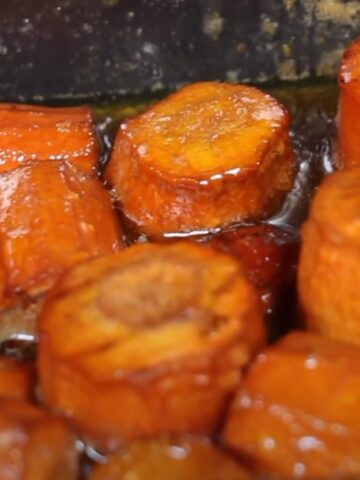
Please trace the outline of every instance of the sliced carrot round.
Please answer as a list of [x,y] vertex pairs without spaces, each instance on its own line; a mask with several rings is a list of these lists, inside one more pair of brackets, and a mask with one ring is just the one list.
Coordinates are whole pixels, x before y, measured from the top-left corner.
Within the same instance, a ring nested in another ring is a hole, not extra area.
[[173,232],[185,232],[222,226],[252,218],[263,218],[272,213],[278,208],[285,194],[291,187],[294,175],[294,162],[289,139],[289,117],[284,109],[276,100],[253,87],[207,82],[188,86],[155,105],[143,114],[124,123],[120,128],[106,173],[106,178],[114,188],[126,217],[137,225],[140,230],[151,235],[160,235]]
[[73,418],[81,430],[103,448],[110,449],[124,441],[165,433],[191,432],[210,433],[216,427],[227,399],[239,381],[240,369],[264,340],[262,319],[258,296],[244,275],[240,264],[229,256],[189,243],[179,243],[166,245],[136,245],[116,255],[100,258],[77,267],[60,280],[48,297],[40,321],[39,364],[42,396],[46,404],[57,411],[64,411]]
[[299,269],[299,290],[300,298],[305,314],[305,319],[309,327],[331,337],[355,343],[360,345],[360,299],[358,293],[358,285],[360,281],[360,275],[358,267],[360,260],[360,225],[359,221],[360,203],[360,169],[348,169],[328,176],[323,182],[318,190],[311,208],[309,217],[303,228],[302,234],[303,240]]
[[345,51],[342,62],[339,75],[340,94],[338,118],[339,159],[339,162],[342,167],[360,166],[360,37]]
[[96,177],[82,173],[76,167],[58,162],[42,161],[28,164],[0,175],[0,258],[3,264],[5,285],[3,302],[6,306],[6,299],[24,295],[36,295],[48,289],[62,272],[75,264],[96,256],[113,252],[122,247],[122,239],[120,229],[108,195]]

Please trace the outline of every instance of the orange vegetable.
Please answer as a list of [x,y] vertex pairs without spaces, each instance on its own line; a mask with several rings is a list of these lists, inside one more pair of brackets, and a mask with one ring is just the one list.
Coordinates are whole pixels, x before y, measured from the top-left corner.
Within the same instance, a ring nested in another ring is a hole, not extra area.
[[41,410],[20,401],[8,400],[0,400],[0,459],[0,480],[78,480],[78,457],[75,447],[75,439],[64,421]]
[[35,373],[31,364],[27,362],[21,362],[8,357],[0,357],[0,398],[12,398],[22,400],[31,400],[33,396],[34,378],[34,373]]
[[160,102],[138,117],[129,120],[120,127],[111,159],[106,170],[106,178],[113,187],[121,203],[125,216],[146,234],[157,236],[171,232],[185,232],[222,226],[248,219],[263,218],[273,213],[280,205],[285,193],[292,187],[295,165],[289,138],[289,115],[277,101],[253,87],[208,82],[190,85]]
[[339,75],[340,93],[338,117],[339,162],[342,167],[360,166],[360,37],[346,50],[343,57]]
[[88,172],[96,168],[100,152],[100,148],[95,129],[90,109],[86,107],[56,108],[42,107],[32,105],[0,104],[0,173],[16,168],[30,161],[40,161],[47,160],[67,162],[76,165],[79,169]]
[[121,234],[108,196],[97,179],[80,172],[73,166],[59,162],[43,161],[30,164],[0,175],[0,246],[6,285],[3,305],[15,299],[40,294],[49,288],[63,271],[76,264],[91,258],[118,250],[121,245]]
[[331,479],[360,478],[360,452],[358,447],[360,438],[360,350],[352,346],[318,336],[314,334],[297,332],[291,334],[276,345],[261,353],[242,383],[230,412],[223,437],[225,443],[251,465],[256,473],[267,475],[271,478],[292,479]]
[[113,456],[103,465],[99,465],[91,475],[90,480],[124,480],[133,478],[137,480],[243,480],[249,480],[253,477],[234,460],[219,449],[213,446],[208,440],[190,437],[174,441],[168,441],[164,439],[133,443],[121,453]]
[[58,282],[47,298],[40,320],[39,366],[42,397],[47,406],[72,417],[82,432],[100,447],[109,450],[124,442],[143,437],[166,433],[212,433],[217,426],[229,397],[238,384],[242,367],[265,339],[257,293],[245,278],[240,264],[230,257],[190,243],[176,243],[165,245],[143,244],[131,247],[117,255],[104,257],[76,267]]
[[358,290],[360,279],[360,272],[358,266],[360,262],[360,226],[359,222],[360,202],[360,169],[349,169],[328,176],[323,182],[318,190],[312,205],[308,219],[302,230],[303,241],[300,258],[299,271],[299,293],[307,324],[310,328],[330,337],[354,343],[360,345],[360,298]]
[[298,253],[298,240],[292,234],[273,226],[265,225],[236,228],[236,230],[218,235],[206,240],[206,244],[220,251],[231,254],[242,262],[246,273],[250,281],[256,286],[259,291],[264,308],[267,313],[271,313],[279,302],[281,293],[291,282],[295,276]]

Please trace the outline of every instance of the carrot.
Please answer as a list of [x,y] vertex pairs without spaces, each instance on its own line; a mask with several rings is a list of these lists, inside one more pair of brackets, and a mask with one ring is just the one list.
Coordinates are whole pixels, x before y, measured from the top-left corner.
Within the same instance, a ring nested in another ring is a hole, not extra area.
[[190,85],[160,102],[138,117],[129,120],[121,126],[115,142],[113,153],[105,173],[107,180],[113,186],[126,218],[137,226],[138,230],[152,236],[161,236],[167,233],[210,229],[249,219],[263,218],[271,214],[279,207],[286,192],[291,188],[294,176],[295,164],[289,138],[289,115],[277,101],[253,87],[208,82]]
[[137,442],[132,444],[121,453],[111,456],[106,463],[95,468],[89,480],[122,480],[133,477],[139,480],[147,480],[151,479],[162,480],[188,480],[192,479],[211,480],[249,480],[253,477],[232,458],[204,438],[185,437],[187,438],[172,440],[162,439],[145,442]]
[[76,167],[58,162],[42,161],[28,164],[0,175],[0,243],[2,266],[5,271],[5,289],[2,301],[4,307],[25,296],[36,296],[46,291],[63,271],[74,265],[90,258],[116,251],[121,247],[121,234],[108,196],[97,179],[78,171]]
[[342,61],[339,76],[340,93],[338,117],[338,132],[339,154],[339,165],[343,167],[360,166],[360,37],[345,51]]
[[328,176],[323,182],[317,192],[311,208],[309,217],[302,230],[303,241],[300,256],[298,284],[300,301],[304,310],[305,321],[310,328],[330,337],[360,345],[360,299],[358,293],[358,286],[360,279],[360,273],[358,267],[360,260],[360,233],[359,222],[360,200],[360,169],[348,169]]
[[217,426],[229,396],[236,387],[240,377],[241,369],[265,339],[258,297],[254,289],[243,275],[241,265],[230,257],[196,245],[181,242],[167,245],[143,244],[131,247],[116,255],[104,257],[78,266],[60,279],[46,300],[40,319],[39,367],[42,398],[49,408],[64,412],[72,418],[81,432],[102,449],[111,450],[123,442],[164,433],[212,433]]
[[34,160],[39,161],[47,160],[67,162],[77,166],[81,170],[89,172],[97,167],[100,149],[90,109],[86,107],[56,108],[11,104],[0,104],[0,173],[5,172]]
[[20,401],[1,399],[0,404],[0,435],[3,440],[0,445],[0,479],[5,480],[76,480],[78,476],[78,456],[75,446],[75,438],[68,428],[64,420],[51,415],[40,409]]
[[294,332],[274,346],[261,353],[245,377],[237,393],[228,418],[223,436],[224,443],[238,454],[262,477],[291,479],[300,478],[318,479],[323,478],[358,478],[360,474],[360,455],[358,444],[360,433],[360,416],[359,412],[360,392],[360,352],[358,348],[309,333]]

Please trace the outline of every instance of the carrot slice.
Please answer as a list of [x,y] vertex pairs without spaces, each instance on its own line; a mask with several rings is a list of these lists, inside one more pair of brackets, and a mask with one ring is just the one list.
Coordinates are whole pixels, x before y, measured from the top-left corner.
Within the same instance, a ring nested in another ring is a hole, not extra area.
[[84,107],[56,108],[11,104],[0,104],[0,173],[16,168],[30,161],[38,161],[49,160],[67,162],[74,164],[80,169],[88,172],[96,168],[99,159],[100,149],[90,108]]
[[360,276],[358,266],[360,262],[360,226],[359,222],[360,202],[360,171],[356,168],[334,173],[325,179],[318,190],[312,205],[309,217],[302,231],[303,242],[300,256],[299,275],[299,293],[305,316],[305,320],[310,328],[330,337],[354,343],[360,345],[360,301],[358,291]]
[[2,261],[5,272],[5,297],[2,302],[4,306],[8,300],[37,295],[48,289],[62,272],[75,264],[91,258],[118,250],[121,245],[121,234],[108,195],[97,179],[80,172],[73,166],[51,161],[35,162],[0,175],[0,244]]
[[159,439],[146,442],[137,442],[131,445],[121,453],[110,457],[106,463],[95,468],[90,480],[123,480],[134,477],[138,480],[147,480],[151,479],[162,480],[191,480],[195,479],[204,480],[249,480],[253,477],[232,458],[214,446],[206,439],[190,437],[176,440]]
[[276,345],[261,353],[242,382],[230,412],[223,437],[226,445],[236,452],[252,466],[255,472],[265,477],[290,479],[301,478],[317,479],[324,478],[358,478],[360,474],[360,452],[358,447],[360,439],[360,351],[355,347],[308,333],[297,332],[291,334]]
[[339,75],[340,95],[338,117],[339,162],[342,167],[360,166],[360,37],[345,51],[343,57]]
[[0,444],[0,480],[76,480],[78,476],[78,457],[75,446],[75,439],[64,421],[28,404],[19,401],[9,400],[0,400],[0,435],[2,440]]
[[265,339],[258,297],[254,289],[245,278],[240,264],[230,257],[190,243],[178,243],[166,245],[139,245],[131,247],[117,255],[104,257],[76,267],[59,281],[47,298],[40,320],[39,366],[42,396],[48,406],[73,417],[80,430],[102,448],[111,449],[122,442],[163,433],[210,433],[216,428],[229,396],[238,383],[242,367]]
[[222,226],[252,218],[263,218],[274,212],[280,205],[285,193],[292,187],[295,166],[288,133],[289,115],[277,101],[253,87],[208,82],[194,84],[186,87],[150,108],[147,112],[129,120],[121,126],[117,136],[112,156],[106,171],[106,179],[113,185],[126,217],[137,225],[139,230],[151,235],[160,235],[171,232],[185,232]]

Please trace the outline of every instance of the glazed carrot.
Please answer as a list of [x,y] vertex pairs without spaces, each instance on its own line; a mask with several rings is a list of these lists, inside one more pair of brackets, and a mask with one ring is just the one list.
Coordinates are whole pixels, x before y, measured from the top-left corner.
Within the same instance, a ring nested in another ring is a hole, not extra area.
[[72,266],[93,257],[116,251],[121,245],[121,237],[118,225],[108,196],[97,179],[82,173],[73,166],[58,162],[44,161],[35,162],[0,175],[0,240],[1,256],[6,279],[5,297],[2,302],[5,306],[8,299],[12,300],[28,296],[39,295],[48,289],[62,272]]
[[2,440],[0,444],[0,480],[78,480],[78,461],[75,446],[75,439],[62,419],[52,416],[37,408],[23,402],[11,400],[0,400],[0,436]]
[[80,169],[87,172],[95,169],[99,159],[100,149],[91,112],[88,107],[52,108],[26,105],[6,104],[0,104],[0,173],[16,168],[30,161],[35,161],[49,160],[67,162],[75,165]]
[[236,230],[220,234],[206,240],[205,243],[218,250],[233,255],[242,262],[246,273],[249,279],[258,289],[266,312],[270,314],[278,304],[281,294],[292,282],[295,277],[299,243],[296,237],[290,233],[270,225],[259,225],[237,228]]
[[338,117],[339,162],[342,167],[360,166],[360,37],[346,50],[343,57],[339,75],[340,95]]
[[190,437],[173,441],[163,439],[146,442],[137,442],[131,445],[121,453],[109,458],[108,462],[95,468],[89,480],[125,480],[129,478],[136,478],[136,480],[170,480],[249,480],[253,477],[232,458],[214,446],[206,439]]
[[360,345],[360,298],[358,292],[358,286],[360,279],[360,272],[358,266],[360,262],[360,235],[359,222],[360,200],[360,172],[357,168],[344,171],[338,172],[327,177],[319,188],[312,205],[309,217],[302,231],[303,242],[300,257],[298,286],[299,290],[300,300],[304,310],[305,320],[310,328],[330,337],[351,342]]
[[0,398],[10,398],[22,400],[31,400],[33,396],[34,380],[34,370],[31,363],[18,361],[14,359],[5,356],[0,358]]
[[237,386],[242,368],[264,340],[264,335],[258,297],[254,289],[245,278],[240,264],[230,257],[190,243],[176,243],[167,245],[143,244],[131,247],[116,255],[104,257],[78,266],[60,279],[46,300],[40,319],[39,367],[42,398],[48,407],[65,412],[74,419],[80,431],[102,448],[109,450],[124,442],[143,437],[166,433],[211,433],[216,428],[229,396]]
[[261,353],[242,383],[230,412],[223,437],[226,444],[252,465],[253,471],[268,478],[297,479],[360,478],[360,453],[358,448],[360,437],[360,351],[353,346],[324,338],[314,334],[297,332],[291,334],[276,345]]
[[253,87],[208,82],[194,84],[186,87],[150,108],[147,112],[129,120],[121,126],[115,142],[114,150],[106,172],[106,178],[113,187],[121,203],[125,216],[143,232],[156,236],[171,232],[185,232],[222,226],[248,219],[263,218],[273,213],[280,205],[285,193],[292,187],[295,166],[289,138],[289,115],[277,101]]

